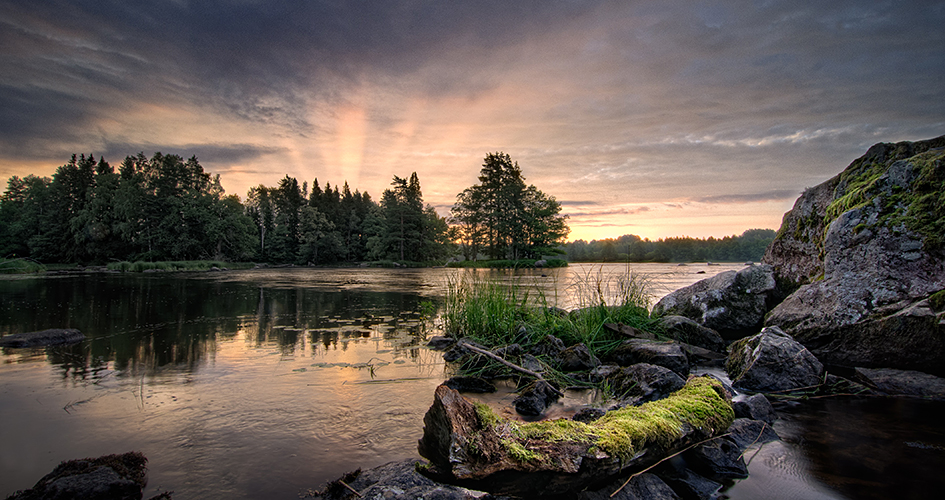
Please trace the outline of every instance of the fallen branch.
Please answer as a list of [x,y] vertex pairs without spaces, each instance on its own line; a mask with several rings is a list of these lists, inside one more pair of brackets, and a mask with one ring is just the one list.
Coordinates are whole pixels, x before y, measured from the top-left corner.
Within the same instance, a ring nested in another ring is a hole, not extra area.
[[677,456],[694,447],[711,441],[723,437],[728,436],[732,433],[725,433],[693,444],[675,453],[665,457],[657,462],[646,468],[633,474],[616,490],[609,496],[612,498],[618,494],[634,478],[656,467],[665,461]]
[[487,350],[479,348],[463,342],[457,342],[459,347],[468,349],[473,352],[480,354],[499,362],[515,370],[540,380],[545,380],[541,374],[530,370],[510,362],[499,356]]
[[339,483],[354,493],[359,497],[363,497],[363,495],[358,491],[343,481],[339,479],[338,482]]

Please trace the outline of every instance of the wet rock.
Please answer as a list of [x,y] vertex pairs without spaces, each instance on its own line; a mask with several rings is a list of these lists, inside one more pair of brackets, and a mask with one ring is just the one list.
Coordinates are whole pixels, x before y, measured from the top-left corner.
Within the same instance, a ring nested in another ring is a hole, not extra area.
[[741,340],[733,344],[725,367],[735,388],[756,392],[781,392],[816,386],[822,382],[823,366],[807,349],[777,327],[767,327],[758,334]]
[[756,394],[747,398],[734,400],[732,404],[736,418],[746,418],[763,421],[769,424],[773,424],[777,417],[774,409],[766,397],[762,394]]
[[772,441],[781,440],[772,426],[763,421],[746,418],[736,418],[728,430],[732,439],[738,446],[742,452],[746,449],[754,444],[759,444]]
[[[625,485],[623,480],[619,480],[607,486],[596,491],[583,491],[576,498],[580,500],[679,500],[680,498],[664,481],[654,474],[650,473],[644,473],[634,477]],[[612,496],[613,492],[620,491]]]
[[454,338],[443,336],[433,336],[429,341],[427,345],[430,348],[436,350],[445,350],[453,346],[456,342]]
[[716,331],[721,335],[737,336],[751,330],[756,330],[762,326],[766,313],[776,304],[780,297],[776,284],[773,267],[769,265],[748,266],[740,271],[727,271],[675,291],[661,299],[653,308],[652,315],[656,316],[677,315],[692,319],[699,324]]
[[638,339],[631,339],[624,342],[610,353],[607,359],[623,366],[628,366],[639,363],[647,363],[668,368],[682,377],[688,376],[689,370],[689,360],[680,345],[674,342],[666,342]]
[[715,481],[723,481],[729,479],[739,479],[749,477],[747,466],[741,455],[741,449],[735,441],[726,437],[721,437],[699,445],[687,451],[683,455],[690,468],[701,475]]
[[713,497],[722,485],[698,474],[689,469],[685,465],[685,461],[680,458],[676,458],[669,461],[668,466],[661,467],[657,473],[658,477],[668,485],[682,498],[686,500],[706,500]]
[[565,348],[565,343],[560,339],[550,334],[544,336],[531,350],[531,354],[538,356],[547,356],[551,358],[557,357]]
[[726,346],[725,342],[717,331],[706,327],[689,318],[676,315],[662,317],[660,323],[666,335],[672,339],[712,351],[721,353],[725,352]]
[[86,338],[78,329],[48,329],[46,330],[14,334],[0,337],[0,347],[23,348],[70,344],[80,342]]
[[504,359],[509,360],[515,359],[521,357],[524,352],[520,344],[514,343],[506,346],[495,349],[491,352],[496,355]]
[[858,395],[865,396],[879,394],[866,385],[835,375],[828,373],[825,378],[825,382],[818,392],[819,394],[842,395]]
[[325,486],[322,491],[306,498],[325,500],[349,500],[360,498],[395,500],[412,500],[421,498],[432,500],[468,500],[488,496],[483,492],[437,482],[417,472],[417,460],[410,459],[390,463],[368,470],[349,473]]
[[142,499],[142,489],[146,482],[146,468],[147,460],[140,452],[131,452],[120,455],[112,455],[62,462],[53,471],[42,478],[29,490],[19,491],[10,496],[8,500],[136,500]]
[[525,416],[537,416],[544,412],[546,408],[558,400],[563,395],[560,391],[548,382],[543,380],[538,380],[524,389],[513,401],[513,405],[518,413]]
[[685,385],[685,380],[671,370],[661,366],[643,363],[640,363],[624,368],[617,372],[608,379],[614,392],[622,398],[626,404],[637,405],[650,401],[662,399],[681,388]]
[[945,379],[921,372],[907,370],[855,368],[856,377],[867,385],[887,394],[913,396],[921,397],[938,400],[945,400]]
[[455,377],[452,377],[445,382],[445,385],[460,392],[477,393],[492,393],[496,391],[496,387],[487,380],[477,377],[470,377],[459,376]]
[[605,415],[606,413],[605,409],[598,408],[586,407],[579,410],[576,414],[572,416],[572,420],[586,423],[595,421]]
[[604,323],[602,327],[614,333],[631,338],[638,338],[651,340],[655,340],[656,338],[654,334],[620,323]]
[[472,351],[466,348],[463,344],[468,344],[478,348],[485,349],[481,345],[468,339],[464,338],[454,344],[446,349],[443,355],[444,360],[448,362],[453,362],[458,360],[469,354],[472,354]]
[[601,364],[599,359],[591,353],[584,343],[579,343],[562,351],[557,358],[560,370],[568,372],[589,370]]

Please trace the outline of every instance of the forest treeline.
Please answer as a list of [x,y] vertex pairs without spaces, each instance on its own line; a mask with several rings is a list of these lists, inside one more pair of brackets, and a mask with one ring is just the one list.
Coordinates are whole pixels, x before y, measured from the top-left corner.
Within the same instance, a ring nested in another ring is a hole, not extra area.
[[699,262],[714,261],[723,262],[760,261],[767,247],[775,237],[776,231],[768,229],[750,229],[739,235],[728,236],[721,238],[709,238],[673,237],[651,241],[635,235],[625,235],[618,238],[587,241],[579,240],[565,244],[564,249],[570,262]]
[[274,186],[259,185],[250,189],[245,200],[224,193],[219,177],[204,171],[197,159],[157,153],[149,158],[141,154],[126,157],[116,171],[105,159],[80,154],[58,168],[52,177],[11,177],[0,199],[0,258],[27,257],[43,262],[102,263],[117,261],[162,261],[207,260],[308,264],[331,264],[362,261],[441,262],[460,253],[473,260],[483,256],[498,259],[540,258],[542,254],[557,252],[568,232],[565,216],[560,215],[560,203],[525,182],[520,169],[507,154],[491,153],[486,157],[478,183],[459,194],[449,221],[424,202],[417,173],[404,177],[396,176],[377,202],[367,192],[351,191],[346,182],[341,187],[313,180],[311,186],[287,175]]

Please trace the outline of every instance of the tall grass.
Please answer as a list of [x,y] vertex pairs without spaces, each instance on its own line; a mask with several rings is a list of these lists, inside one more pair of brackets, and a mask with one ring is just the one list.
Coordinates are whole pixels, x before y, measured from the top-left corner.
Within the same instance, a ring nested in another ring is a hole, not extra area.
[[[512,282],[485,280],[473,273],[467,273],[448,281],[444,317],[444,328],[447,334],[457,338],[466,337],[486,346],[495,347],[516,343],[528,348],[540,342],[549,334],[559,337],[567,346],[582,342],[597,355],[605,354],[625,339],[603,327],[604,323],[621,323],[656,333],[655,322],[649,319],[648,308],[653,296],[648,292],[649,282],[645,276],[629,272],[613,275],[604,273],[599,269],[595,272],[590,270],[567,285],[566,297],[549,297],[540,287]],[[558,308],[557,300],[563,300],[575,308],[569,312]]]

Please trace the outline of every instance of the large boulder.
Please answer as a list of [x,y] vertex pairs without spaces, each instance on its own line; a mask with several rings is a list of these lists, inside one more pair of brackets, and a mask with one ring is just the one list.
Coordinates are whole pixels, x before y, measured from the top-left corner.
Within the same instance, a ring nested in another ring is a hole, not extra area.
[[730,353],[725,367],[735,388],[756,392],[772,393],[789,391],[817,386],[822,383],[823,365],[803,346],[777,327],[767,327],[758,334],[738,341],[730,346]]
[[780,297],[772,265],[751,265],[739,271],[727,271],[675,291],[664,297],[655,305],[652,312],[653,316],[663,316],[672,315],[690,318],[700,325],[714,330],[726,337],[740,336],[747,332],[760,328],[768,311],[776,304]]
[[662,318],[660,324],[666,336],[678,341],[720,353],[725,351],[726,346],[725,342],[719,334],[713,329],[704,327],[692,319],[681,316],[671,315]]
[[945,370],[945,323],[941,307],[937,308],[934,294],[945,289],[945,164],[945,136],[927,141],[876,145],[836,177],[804,193],[784,219],[777,237],[768,249],[763,262],[773,265],[778,282],[801,286],[768,314],[765,325],[777,325],[806,346],[824,362],[848,366],[887,367],[925,371],[941,375]]
[[889,395],[899,395],[914,396],[937,400],[945,400],[945,379],[917,371],[889,369],[873,369],[858,367],[855,371],[857,378],[867,385]]

